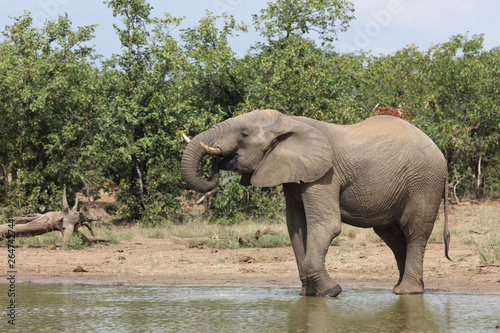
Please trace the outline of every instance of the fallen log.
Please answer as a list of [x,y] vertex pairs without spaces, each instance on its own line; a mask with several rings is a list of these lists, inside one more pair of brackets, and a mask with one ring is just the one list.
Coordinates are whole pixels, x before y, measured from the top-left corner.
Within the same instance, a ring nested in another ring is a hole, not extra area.
[[182,237],[168,236],[169,240],[174,244],[180,244],[185,245],[189,247],[197,247],[206,243],[211,239],[210,237],[190,238],[180,238]]
[[[15,237],[30,237],[40,235],[54,231],[60,231],[63,236],[63,242],[62,247],[66,248],[68,242],[72,234],[77,233],[86,243],[99,242],[107,242],[107,240],[95,236],[90,223],[95,221],[99,221],[100,217],[89,211],[88,207],[85,205],[83,210],[77,211],[78,201],[77,198],[74,207],[70,209],[67,201],[66,190],[64,187],[62,200],[63,202],[62,211],[54,212],[50,212],[43,214],[33,214],[12,218],[10,223],[0,225],[0,239],[6,238],[10,234],[15,233]],[[93,237],[87,237],[77,229],[82,226],[87,227]]]
[[15,217],[10,220],[16,224],[22,224],[30,222],[37,218],[41,216],[43,214],[27,214],[29,215],[24,215],[19,217]]

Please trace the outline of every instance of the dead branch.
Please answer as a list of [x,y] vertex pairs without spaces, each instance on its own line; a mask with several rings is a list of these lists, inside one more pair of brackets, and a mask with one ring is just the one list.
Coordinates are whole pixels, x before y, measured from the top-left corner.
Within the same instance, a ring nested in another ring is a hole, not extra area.
[[209,199],[215,195],[219,190],[219,188],[217,187],[211,191],[204,194],[196,203],[196,204],[200,204],[207,199]]
[[[226,240],[232,240],[236,237],[231,237],[221,238],[216,236],[214,237],[187,238],[182,238],[173,236],[168,237],[172,243],[185,245],[191,247],[199,247],[211,240],[217,240],[215,241]],[[253,238],[256,240],[267,234],[277,234],[277,232],[269,228],[262,230],[258,230],[253,234],[241,235],[236,238],[240,244],[246,244],[249,242],[248,239]]]
[[[78,211],[77,207],[78,203],[78,198],[76,201],[74,207],[70,209],[67,201],[66,190],[64,187],[62,202],[63,202],[62,211],[54,212],[50,212],[43,214],[32,214],[25,216],[16,217],[12,218],[10,223],[0,225],[0,239],[7,237],[10,233],[14,232],[16,237],[30,237],[40,235],[54,231],[60,231],[63,236],[63,242],[62,247],[65,248],[72,234],[76,233],[81,235],[83,240],[89,243],[100,241],[107,241],[107,240],[95,237],[92,229],[89,223],[101,220],[94,213],[90,212],[87,206],[84,206],[83,210]],[[92,236],[89,238],[82,234],[78,229],[81,225],[88,228]]]

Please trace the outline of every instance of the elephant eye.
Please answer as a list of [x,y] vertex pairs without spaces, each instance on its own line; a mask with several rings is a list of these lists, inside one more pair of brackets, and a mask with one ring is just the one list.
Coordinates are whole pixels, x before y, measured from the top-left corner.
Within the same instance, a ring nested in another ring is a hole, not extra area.
[[249,136],[248,135],[246,132],[242,132],[241,135],[244,139],[245,138]]

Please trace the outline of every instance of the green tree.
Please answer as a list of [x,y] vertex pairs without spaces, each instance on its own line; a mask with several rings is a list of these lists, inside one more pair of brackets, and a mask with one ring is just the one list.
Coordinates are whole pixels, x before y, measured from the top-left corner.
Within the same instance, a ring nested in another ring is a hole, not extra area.
[[90,171],[87,167],[80,150],[86,145],[94,129],[95,121],[95,110],[93,106],[94,82],[97,72],[90,62],[93,58],[93,50],[85,45],[94,37],[95,26],[78,27],[75,31],[71,26],[71,22],[67,16],[60,16],[57,21],[47,21],[41,29],[34,28],[31,15],[27,12],[22,16],[14,19],[14,23],[6,27],[3,33],[4,40],[0,45],[0,140],[0,158],[4,171],[4,175],[10,174],[13,182],[3,179],[2,201],[25,212],[59,208],[62,187],[67,186],[70,195],[84,186],[83,180]]
[[177,162],[180,158],[182,148],[179,144],[181,130],[186,116],[182,90],[177,86],[176,72],[187,64],[176,41],[171,35],[171,31],[179,25],[180,19],[166,15],[161,19],[150,17],[152,7],[143,0],[107,1],[114,15],[122,18],[123,27],[114,26],[122,46],[122,53],[113,55],[109,60],[104,62],[101,78],[100,123],[100,132],[95,135],[92,147],[87,152],[88,156],[97,156],[101,161],[102,169],[111,186],[108,190],[114,190],[117,201],[127,207],[121,212],[124,220],[139,220],[155,224],[159,217],[172,216],[180,207],[177,198],[180,194]]
[[354,6],[350,1],[342,0],[299,0],[295,1],[285,0],[276,0],[278,1],[268,3],[266,8],[262,9],[260,15],[254,15],[254,23],[256,27],[267,40],[271,42],[285,39],[293,35],[300,35],[312,33],[318,33],[323,43],[335,40],[338,33],[347,30],[349,23],[354,17]]
[[253,17],[254,25],[266,41],[253,46],[251,51],[239,65],[237,69],[244,85],[245,104],[241,106],[245,112],[257,108],[274,108],[291,114],[309,116],[317,119],[349,121],[339,114],[344,112],[338,109],[339,101],[344,98],[345,93],[350,93],[353,87],[352,72],[356,67],[348,57],[342,57],[328,49],[320,49],[313,39],[307,37],[315,32],[324,43],[334,40],[337,34],[347,29],[349,21],[353,18],[353,6],[349,1],[331,0],[326,1],[312,0],[291,1],[281,0],[274,3],[269,3],[267,8],[263,9],[260,14]]
[[429,135],[439,146],[447,158],[449,165],[450,184],[457,196],[470,193],[479,198],[490,192],[498,191],[499,185],[498,171],[495,166],[498,162],[499,130],[499,107],[498,98],[500,54],[498,49],[484,51],[482,35],[467,36],[457,35],[451,37],[448,42],[436,45],[424,52],[411,45],[391,55],[370,58],[364,74],[364,83],[361,87],[365,109],[376,111],[375,107],[389,105],[403,112],[409,111],[414,117],[413,123]]
[[453,177],[452,182],[457,183],[461,178],[463,183],[462,190],[471,191],[475,197],[483,197],[486,191],[494,188],[498,189],[499,184],[498,173],[496,164],[498,160],[500,136],[500,121],[499,114],[500,108],[498,92],[500,81],[500,53],[498,49],[484,51],[482,35],[475,35],[471,37],[461,35],[457,35],[450,38],[449,42],[438,45],[430,49],[427,56],[431,64],[428,73],[428,79],[432,93],[428,101],[430,114],[428,114],[441,130],[440,139],[446,141],[444,148],[450,167],[450,173]]
[[[40,29],[35,28],[29,13],[15,19],[13,24],[5,28],[0,48],[0,201],[2,210],[41,211],[58,208],[62,187],[67,186],[69,195],[79,191],[104,189],[115,194],[123,220],[139,220],[153,224],[165,217],[180,216],[182,195],[193,195],[183,189],[179,166],[184,145],[181,138],[182,132],[193,136],[220,121],[254,109],[272,108],[291,115],[299,115],[340,124],[350,124],[376,114],[387,105],[397,112],[412,116],[408,119],[431,136],[445,154],[449,164],[450,183],[458,196],[470,193],[479,198],[500,191],[499,151],[500,131],[499,115],[500,49],[484,50],[482,35],[452,36],[449,41],[422,52],[414,46],[405,47],[394,54],[376,57],[368,54],[338,54],[335,50],[336,35],[347,29],[353,17],[353,4],[345,0],[277,0],[253,16],[253,25],[265,40],[252,45],[244,57],[238,58],[230,45],[230,39],[246,32],[248,27],[227,14],[217,15],[207,12],[197,25],[180,31],[176,39],[173,34],[183,20],[166,14],[163,18],[150,17],[152,8],[145,0],[108,0],[108,6],[123,23],[114,26],[122,49],[97,67],[94,50],[85,45],[94,37],[95,25],[73,29],[67,15],[48,22]],[[266,189],[244,188],[238,184],[237,178],[227,174],[212,205],[212,216],[236,218],[246,215],[267,218],[275,216],[282,206],[279,188]]]
[[239,61],[229,45],[229,39],[247,31],[247,26],[241,23],[237,23],[233,17],[226,14],[222,14],[217,16],[208,11],[195,27],[184,29],[182,33],[183,48],[191,66],[184,72],[184,83],[190,91],[192,105],[202,112],[207,112],[208,118],[212,121],[211,125],[216,122],[232,116],[236,106],[244,101],[244,97],[241,84],[241,79],[235,71],[235,66]]

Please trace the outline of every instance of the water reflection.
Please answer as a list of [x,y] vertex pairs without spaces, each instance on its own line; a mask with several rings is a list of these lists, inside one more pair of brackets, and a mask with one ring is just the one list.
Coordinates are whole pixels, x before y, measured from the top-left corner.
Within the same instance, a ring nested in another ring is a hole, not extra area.
[[[365,296],[358,292],[356,296],[349,295],[347,300],[339,298],[335,299],[305,297],[299,298],[290,313],[288,327],[289,331],[306,332],[372,332],[376,332],[384,328],[384,332],[439,332],[439,325],[431,312],[425,305],[423,295],[400,296],[386,295],[365,291]],[[384,300],[374,300],[380,297]]]
[[[20,284],[16,298],[18,309],[16,327],[17,331],[80,332],[96,331],[101,332],[194,332],[198,331],[211,332],[395,332],[479,332],[492,331],[500,322],[500,295],[476,295],[428,293],[423,295],[405,296],[394,295],[388,290],[346,290],[337,298],[299,297],[297,289],[283,288],[195,287],[159,287],[26,284]],[[0,321],[0,333],[8,330],[7,321]]]
[[408,296],[400,296],[397,302],[392,307],[392,309],[388,308],[387,312],[393,312],[397,315],[395,319],[396,331],[403,332],[439,332],[439,326],[436,318],[433,314],[431,310],[426,307],[426,302],[424,302],[424,295],[410,295]]

